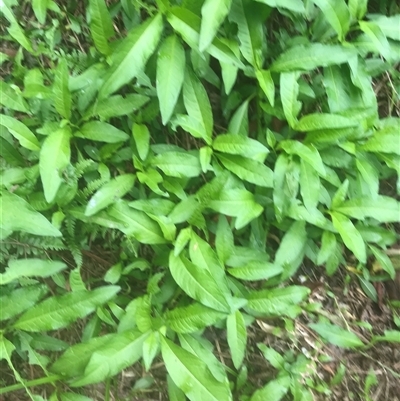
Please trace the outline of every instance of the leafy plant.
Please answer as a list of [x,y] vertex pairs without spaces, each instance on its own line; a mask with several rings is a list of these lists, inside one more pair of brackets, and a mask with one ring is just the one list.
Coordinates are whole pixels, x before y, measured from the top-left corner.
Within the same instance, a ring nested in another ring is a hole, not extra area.
[[[4,46],[16,52],[0,54],[3,67],[0,125],[2,244],[0,359],[4,359],[20,384],[4,386],[0,394],[24,387],[31,400],[38,400],[29,387],[47,383],[56,385],[50,400],[82,400],[86,397],[65,390],[63,383],[73,388],[108,380],[135,363],[143,363],[146,371],[161,357],[168,374],[168,392],[171,400],[263,400],[272,393],[277,401],[289,393],[294,400],[312,400],[312,386],[302,387],[298,379],[309,367],[310,361],[302,356],[283,356],[269,348],[259,346],[265,357],[281,373],[260,388],[243,395],[239,383],[249,364],[246,358],[249,326],[258,318],[296,319],[302,312],[310,289],[290,282],[302,266],[323,266],[330,276],[344,263],[360,278],[364,289],[372,288],[371,281],[395,277],[395,269],[385,250],[396,242],[395,226],[400,217],[399,136],[399,7],[394,3],[378,13],[374,2],[334,0],[254,0],[109,2],[90,0],[77,7],[40,0],[23,2],[29,16],[21,20],[22,8],[15,0],[1,1]],[[356,335],[323,322],[309,325],[324,339],[340,346],[364,346]],[[87,277],[85,256],[98,243],[114,257],[105,270]],[[217,359],[206,333],[212,328],[225,335],[232,362]],[[83,326],[82,341],[70,345],[51,336],[52,330],[68,329],[79,321]],[[41,368],[43,378],[27,381],[12,358],[18,353]],[[374,80],[387,75],[390,105],[381,105]],[[375,277],[368,261],[375,257],[382,269]],[[394,333],[385,335],[392,342]]]

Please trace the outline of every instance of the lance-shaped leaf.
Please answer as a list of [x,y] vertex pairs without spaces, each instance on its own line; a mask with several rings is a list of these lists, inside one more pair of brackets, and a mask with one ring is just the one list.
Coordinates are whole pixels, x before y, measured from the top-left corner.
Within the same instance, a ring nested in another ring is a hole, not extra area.
[[114,297],[121,288],[117,286],[107,286],[98,288],[92,291],[80,291],[68,293],[64,295],[51,297],[33,307],[22,315],[13,325],[14,328],[29,331],[37,332],[49,330],[55,330],[66,326],[77,319],[84,317],[94,311],[96,307],[105,303]]
[[240,311],[236,311],[236,312],[228,316],[227,321],[227,339],[231,354],[234,365],[237,370],[242,363],[245,355],[246,346],[247,342],[247,332],[243,315]]
[[396,199],[386,196],[379,196],[376,198],[354,198],[344,202],[335,208],[335,210],[346,215],[356,219],[363,220],[368,217],[375,219],[382,223],[397,222],[400,220],[400,202],[396,201]]
[[184,177],[198,177],[201,173],[201,167],[200,163],[199,158],[192,154],[188,153],[171,151],[160,154],[154,157],[150,162],[152,165],[157,167],[165,173],[166,175],[179,178]]
[[270,399],[276,401],[280,401],[285,395],[288,391],[292,380],[288,374],[286,374],[281,376],[276,379],[269,382],[263,387],[255,391],[250,400],[251,401],[264,401]]
[[230,216],[237,217],[235,223],[235,228],[238,229],[242,228],[252,220],[258,217],[263,212],[263,207],[255,202],[253,194],[245,190],[239,189],[232,189],[230,190],[224,191],[208,203],[208,206],[218,212]]
[[159,51],[157,61],[157,94],[160,106],[160,110],[163,124],[166,125],[172,115],[183,84],[185,73],[185,55],[183,47],[179,39],[176,35],[172,35],[164,40]]
[[314,114],[309,114],[301,118],[299,122],[296,126],[296,130],[303,132],[318,130],[336,129],[345,128],[356,127],[359,123],[354,119],[335,114],[319,113],[312,113]]
[[364,344],[359,338],[356,334],[348,330],[342,328],[338,326],[326,323],[314,323],[309,325],[309,327],[314,330],[323,338],[330,343],[340,347],[349,348],[354,348],[364,346]]
[[109,143],[115,143],[125,141],[129,139],[129,135],[123,131],[117,128],[110,124],[104,122],[96,121],[91,121],[84,124],[74,135],[74,136],[91,140]]
[[83,373],[92,355],[95,351],[104,347],[107,343],[112,342],[118,336],[117,332],[99,337],[92,337],[89,341],[78,343],[69,347],[55,362],[50,368],[50,371],[59,374],[63,375],[69,378],[79,376]]
[[118,201],[112,207],[107,210],[107,214],[120,221],[123,225],[120,229],[127,235],[132,235],[140,242],[147,244],[162,244],[167,242],[164,237],[159,225],[154,220],[147,216],[144,212],[130,208],[126,202],[122,200]]
[[271,105],[272,106],[274,106],[275,100],[275,87],[274,82],[272,78],[270,70],[263,70],[257,69],[256,72],[256,77],[260,86],[267,98]]
[[21,94],[16,91],[8,84],[3,81],[0,81],[0,92],[1,94],[0,99],[0,103],[5,107],[10,109],[27,113],[29,107],[23,98]]
[[311,210],[317,207],[319,200],[320,194],[321,184],[319,176],[317,172],[310,164],[306,162],[302,159],[300,162],[300,191],[303,201],[303,202],[307,209]]
[[378,152],[387,153],[392,153],[400,155],[400,146],[394,146],[394,144],[397,144],[399,139],[399,124],[396,125],[390,125],[374,132],[373,136],[368,139],[367,142],[360,146],[361,149],[369,152],[380,153]]
[[195,125],[199,127],[199,132],[195,136],[203,139],[209,146],[211,142],[213,123],[213,117],[210,102],[205,88],[193,72],[187,69],[185,75],[183,87],[183,98],[185,107],[189,116],[193,121]]
[[228,383],[227,375],[225,369],[224,365],[219,361],[212,351],[213,347],[211,343],[207,340],[203,338],[194,335],[186,334],[180,334],[178,335],[180,343],[183,348],[201,359],[205,363],[212,374],[219,382],[224,383]]
[[93,40],[98,51],[107,56],[110,54],[111,50],[108,43],[108,39],[113,36],[114,32],[111,18],[104,0],[90,0],[89,3],[91,19],[90,22],[90,29]]
[[303,160],[313,167],[323,178],[326,174],[325,167],[321,157],[317,149],[312,145],[307,146],[299,141],[291,140],[283,140],[279,145],[286,153],[291,154],[295,154],[299,156]]
[[300,265],[303,259],[305,251],[305,247],[307,242],[307,234],[304,221],[295,221],[283,237],[275,256],[275,264],[284,268],[283,278],[289,278],[297,269]]
[[398,13],[388,17],[382,14],[378,14],[373,16],[373,23],[377,25],[381,29],[385,36],[394,40],[400,41],[400,32],[399,28],[400,24],[400,16]]
[[180,347],[164,337],[161,337],[161,347],[163,359],[167,370],[172,379],[178,388],[180,388],[191,401],[198,401],[202,400],[213,401],[232,401],[232,395],[229,386],[229,382],[219,382],[211,373],[206,364],[198,357]]
[[263,163],[265,159],[269,152],[268,148],[266,148],[263,144],[256,140],[249,138],[246,136],[234,134],[223,134],[217,136],[214,140],[212,146],[214,150],[219,151],[225,153],[236,155],[240,155]]
[[70,128],[66,126],[55,131],[46,138],[42,146],[40,153],[39,166],[41,179],[43,186],[45,198],[48,203],[52,202],[55,198],[62,181],[61,175],[70,162],[71,149],[70,151],[70,141],[71,133]]
[[356,53],[355,49],[337,45],[330,45],[317,43],[306,45],[298,45],[290,48],[279,56],[277,60],[270,67],[271,71],[279,72],[292,71],[310,71],[318,67],[326,67],[331,65],[335,65],[347,63],[352,58],[356,57]]
[[36,151],[40,149],[40,145],[36,137],[28,127],[24,124],[18,120],[12,117],[0,113],[0,125],[6,127],[11,134],[17,139],[24,148],[31,150]]
[[290,307],[301,302],[310,292],[309,288],[298,286],[291,286],[283,288],[277,288],[250,292],[247,306],[252,309],[263,314],[273,316],[279,316],[286,313]]
[[149,19],[144,23],[134,28],[115,50],[110,57],[111,66],[99,94],[100,98],[105,98],[117,90],[122,86],[138,75],[144,68],[147,61],[155,50],[161,36],[163,28],[162,14],[158,14],[154,17]]
[[263,48],[265,45],[263,29],[263,22],[269,12],[267,7],[249,0],[233,0],[229,18],[238,25],[238,36],[240,43],[240,50],[244,58],[254,67],[260,68],[262,66],[263,58]]
[[132,174],[124,174],[119,176],[118,176],[102,186],[92,197],[88,203],[85,212],[85,216],[90,216],[105,208],[114,202],[122,197],[131,189],[133,185],[136,177]]
[[134,111],[139,109],[151,99],[147,96],[134,93],[132,93],[123,97],[120,95],[115,95],[101,100],[97,103],[94,106],[85,116],[99,115],[102,120],[106,120],[110,118],[124,115],[128,115]]
[[284,72],[280,74],[280,90],[281,100],[285,116],[289,124],[293,129],[298,121],[297,118],[302,106],[301,102],[297,100],[299,95],[299,85],[297,81],[299,77],[299,72]]
[[350,25],[350,13],[346,3],[344,0],[312,0],[321,10],[324,16],[329,23],[336,32],[338,36],[340,41],[342,41],[347,33],[349,29]]
[[237,155],[218,154],[217,156],[218,158],[224,166],[226,168],[243,180],[247,181],[254,184],[264,187],[273,187],[273,173],[271,169],[262,163],[252,159],[245,157]]
[[32,8],[37,19],[40,23],[40,24],[44,25],[46,20],[47,9],[49,2],[49,0],[32,0]]
[[332,222],[334,226],[337,230],[342,238],[343,241],[347,248],[352,251],[356,258],[362,263],[366,263],[367,257],[366,251],[366,247],[363,239],[360,233],[351,221],[351,220],[342,214],[337,212],[331,212]]
[[227,298],[230,298],[230,293],[223,293],[218,282],[215,280],[209,272],[195,265],[182,255],[176,257],[173,252],[170,253],[169,262],[170,270],[173,277],[176,282],[183,291],[191,297],[204,305],[222,312],[230,312],[230,306]]
[[226,317],[226,313],[220,312],[205,306],[199,303],[195,303],[188,306],[175,308],[172,310],[166,312],[165,317],[167,326],[178,333],[190,333],[198,331],[212,325]]
[[206,0],[203,4],[201,11],[202,16],[200,32],[199,44],[199,48],[200,52],[204,52],[207,48],[212,42],[220,26],[229,12],[231,6],[232,0]]
[[66,119],[69,120],[71,116],[71,96],[68,85],[69,77],[67,62],[65,59],[61,59],[58,64],[57,68],[55,72],[54,85],[53,83],[54,104],[56,109],[59,114]]
[[226,218],[224,215],[220,215],[219,218],[216,233],[215,241],[216,251],[219,259],[223,264],[230,257],[233,252],[234,248],[234,240],[232,231]]
[[137,331],[127,331],[117,334],[113,339],[113,341],[109,341],[97,349],[91,356],[82,376],[70,384],[74,387],[82,386],[102,381],[107,378],[114,376],[127,367],[132,365],[142,357],[143,344],[149,333],[143,333]]
[[2,214],[2,218],[0,221],[0,236],[3,240],[14,231],[21,231],[42,236],[61,236],[61,232],[55,227],[41,214],[33,209],[31,205],[23,199],[14,194],[4,191],[3,192],[0,198]]
[[57,261],[54,261],[29,258],[31,259],[24,259],[10,260],[7,268],[4,273],[0,273],[0,285],[3,285],[23,277],[48,277],[53,275],[59,272],[67,267],[65,263]]
[[256,261],[250,261],[243,266],[228,269],[228,272],[233,276],[240,279],[245,280],[266,280],[283,272],[283,268],[279,265],[266,262]]
[[[34,306],[48,291],[47,285],[31,285],[31,286],[15,289],[8,295],[4,295],[0,297],[0,321],[9,319],[17,315]],[[0,275],[0,283],[4,282]]]

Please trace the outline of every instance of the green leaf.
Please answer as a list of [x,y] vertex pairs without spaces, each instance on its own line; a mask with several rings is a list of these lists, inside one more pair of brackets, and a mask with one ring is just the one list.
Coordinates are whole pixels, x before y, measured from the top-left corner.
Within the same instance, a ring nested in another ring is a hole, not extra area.
[[20,93],[14,89],[9,85],[3,81],[0,81],[0,91],[1,95],[0,98],[0,102],[4,107],[9,109],[23,112],[28,114],[28,107],[29,107],[25,101]]
[[178,388],[180,388],[191,401],[199,401],[203,400],[212,401],[232,401],[232,395],[229,386],[229,382],[222,383],[215,379],[208,368],[206,363],[196,356],[180,347],[164,337],[161,337],[161,347],[163,359],[167,370],[172,379]]
[[[198,45],[200,36],[201,18],[187,9],[175,6],[170,9],[167,15],[168,21],[173,28],[175,32],[179,33],[187,44],[193,49],[198,50]],[[227,63],[243,69],[243,65],[241,62],[231,49],[223,42],[217,38],[215,38],[212,43],[207,49],[207,53],[214,57],[221,62]]]
[[213,152],[212,148],[208,146],[205,146],[199,149],[199,157],[201,166],[203,173],[205,173],[212,168],[210,166],[211,164],[211,160]]
[[359,20],[363,18],[367,12],[368,0],[349,0],[348,3],[349,10],[351,15],[354,19]]
[[308,288],[300,286],[288,286],[290,287],[269,289],[257,291],[252,291],[249,293],[247,306],[252,309],[265,315],[276,316],[285,315],[288,309],[292,306],[301,302],[310,292]]
[[178,388],[171,378],[171,376],[167,374],[168,395],[170,401],[186,401],[187,399],[183,391]]
[[86,342],[80,342],[69,347],[55,362],[50,368],[50,371],[59,374],[63,375],[69,378],[82,375],[92,355],[95,351],[104,347],[108,343],[112,343],[120,334],[114,333],[98,337],[94,337]]
[[145,366],[145,370],[148,371],[150,370],[152,363],[155,357],[158,353],[160,349],[160,344],[159,333],[157,332],[151,332],[145,340],[143,344],[143,361]]
[[386,60],[391,61],[397,58],[398,56],[393,54],[389,42],[384,34],[377,24],[372,23],[374,22],[359,21],[359,25],[361,30],[371,39],[372,45],[376,48],[375,52],[382,55]]
[[358,125],[358,121],[336,114],[314,113],[303,116],[297,125],[296,125],[295,129],[302,132],[314,131],[315,130],[335,129],[355,127]]
[[252,159],[238,155],[218,154],[217,156],[225,168],[237,175],[241,179],[260,186],[273,188],[273,174],[272,170],[262,163]]
[[249,128],[248,119],[248,112],[249,100],[247,100],[241,104],[235,112],[231,119],[229,123],[228,130],[229,134],[239,134],[244,136],[248,135]]
[[390,125],[374,132],[373,136],[367,140],[367,142],[360,146],[360,149],[369,152],[396,153],[394,154],[400,155],[400,147],[392,145],[398,142],[398,133],[399,125]]
[[311,71],[318,67],[326,67],[331,65],[335,65],[347,63],[352,58],[356,57],[356,53],[355,49],[350,48],[338,45],[332,45],[317,43],[306,45],[297,45],[290,48],[279,56],[277,60],[273,62],[270,68],[271,70],[276,72],[297,71]]
[[217,32],[219,27],[222,23],[229,12],[231,6],[232,0],[205,0],[202,6],[201,11],[202,16],[200,32],[199,43],[199,51],[202,52],[207,49],[212,42]]
[[54,101],[54,105],[58,113],[63,117],[68,120],[70,119],[71,115],[71,96],[68,85],[69,76],[67,62],[65,59],[60,59],[57,67],[55,72],[53,88]]
[[15,348],[14,344],[1,335],[0,338],[0,361],[4,359],[8,361],[10,361],[11,355]]
[[99,100],[97,104],[84,116],[88,118],[91,116],[98,115],[103,120],[107,120],[112,117],[127,115],[134,111],[139,109],[151,99],[147,96],[134,93],[132,93],[123,97],[119,95],[110,96],[104,99]]
[[234,240],[232,231],[226,218],[226,217],[220,213],[217,227],[216,232],[215,242],[216,250],[219,260],[224,264],[233,252],[234,248]]
[[270,70],[258,70],[258,69],[254,72],[256,73],[256,77],[260,86],[267,98],[272,107],[273,105],[274,107],[275,99],[275,87],[274,82],[272,78]]
[[2,218],[0,221],[0,237],[3,239],[9,235],[14,231],[21,231],[42,236],[61,236],[61,232],[55,227],[42,215],[39,212],[35,211],[31,205],[23,199],[14,194],[4,191],[3,192],[0,198],[1,202]]
[[106,343],[96,349],[90,357],[89,361],[84,371],[83,376],[72,382],[73,387],[83,386],[88,384],[97,383],[109,377],[114,376],[127,367],[132,365],[142,357],[142,352],[143,344],[149,333],[143,333],[137,331],[127,331],[116,334],[113,340]]
[[32,8],[34,12],[35,16],[40,23],[40,24],[44,25],[46,20],[47,9],[49,4],[49,0],[32,0]]
[[345,348],[352,348],[361,347],[365,344],[360,340],[356,334],[352,332],[347,329],[344,329],[335,325],[330,324],[326,323],[313,323],[308,326],[315,331],[324,339],[330,343],[337,346]]
[[400,16],[398,13],[388,17],[382,14],[377,14],[373,16],[373,23],[381,29],[385,36],[396,41],[400,41],[400,32],[399,28],[400,24]]
[[221,383],[228,383],[227,375],[225,369],[224,365],[219,361],[212,351],[212,344],[207,340],[203,338],[188,334],[180,334],[178,335],[180,343],[183,348],[199,358],[206,364],[209,370],[216,380]]
[[70,145],[71,132],[69,127],[66,126],[55,131],[47,137],[43,143],[40,153],[39,164],[40,175],[43,186],[45,198],[48,203],[51,203],[55,198],[58,190],[62,182],[61,176],[70,161],[71,152]]
[[36,137],[26,125],[14,118],[0,113],[0,125],[4,126],[20,143],[24,148],[34,151],[40,150],[40,146],[38,141]]
[[278,266],[282,266],[284,270],[283,276],[286,278],[290,277],[295,272],[302,262],[308,237],[304,221],[295,221],[283,237],[281,241],[278,249],[275,255],[275,259],[274,264]]
[[[47,286],[45,285],[35,285],[22,288],[14,289],[10,294],[1,296],[0,299],[0,320],[6,320],[11,318],[17,315],[34,306],[48,291]],[[7,274],[0,274],[0,284],[6,284],[3,277]]]
[[262,343],[258,343],[257,346],[263,354],[264,358],[276,369],[281,370],[285,369],[285,360],[283,356],[272,348],[268,347],[264,344]]
[[280,74],[280,95],[284,113],[289,125],[293,128],[297,125],[298,121],[297,117],[300,111],[302,106],[301,102],[297,100],[299,95],[299,88],[298,79],[300,74],[295,71],[291,72],[284,72]]
[[240,311],[236,311],[236,312],[228,316],[227,321],[227,339],[230,350],[233,363],[236,369],[239,369],[243,361],[245,355],[247,340],[247,332],[243,315]]
[[107,56],[112,52],[108,43],[108,39],[114,34],[114,31],[111,18],[104,0],[90,0],[89,3],[90,17],[91,15],[90,24],[90,29],[93,40],[98,51],[103,54]]
[[217,136],[214,140],[212,144],[213,149],[217,151],[234,155],[238,155],[255,160],[259,162],[263,163],[269,151],[263,144],[256,140],[249,138],[246,136],[234,134],[223,134]]
[[379,196],[375,199],[367,198],[355,198],[344,202],[335,208],[336,211],[356,219],[363,220],[368,217],[373,218],[382,223],[394,222],[398,222],[400,217],[400,202],[396,201],[396,199],[386,196]]
[[351,220],[342,214],[337,212],[331,212],[332,221],[334,226],[337,230],[342,238],[343,241],[347,248],[352,251],[356,258],[362,263],[366,263],[367,259],[365,243],[360,233],[351,221]]
[[144,161],[147,157],[149,151],[150,143],[150,133],[146,125],[134,123],[132,129],[133,138],[134,138],[140,159]]
[[196,137],[201,138],[209,145],[211,144],[213,121],[213,117],[210,102],[205,88],[193,72],[188,69],[187,68],[183,85],[183,98],[185,107],[190,118],[199,129],[199,132],[195,134],[191,131],[189,132]]
[[102,186],[92,197],[88,203],[85,212],[85,216],[90,216],[100,211],[124,196],[132,187],[134,185],[135,177],[133,174],[122,174],[111,180]]
[[317,172],[313,167],[302,159],[300,162],[300,191],[305,207],[310,210],[316,208],[319,202],[321,182]]
[[117,286],[108,286],[104,287],[100,287],[92,291],[79,291],[65,294],[65,295],[51,297],[36,305],[21,316],[13,325],[14,328],[27,331],[39,332],[49,330],[55,330],[67,326],[78,318],[82,318],[91,313],[99,306],[105,303],[114,297],[121,288]]
[[10,260],[8,266],[4,273],[0,273],[0,285],[3,285],[23,277],[48,277],[53,275],[65,269],[68,266],[62,262],[38,259],[30,259],[24,259]]
[[321,247],[317,257],[317,264],[320,265],[324,264],[334,253],[336,249],[337,245],[336,237],[332,232],[328,231],[324,231],[321,238]]
[[349,30],[350,24],[350,13],[347,5],[344,0],[312,0],[321,10],[324,16],[328,22],[337,33],[340,41],[343,41],[345,37]]
[[159,225],[149,217],[144,212],[130,208],[126,202],[121,200],[114,203],[111,208],[108,209],[107,213],[121,222],[124,226],[122,230],[126,235],[135,237],[140,242],[146,244],[162,244],[167,242],[164,238]]
[[117,128],[110,124],[104,122],[96,121],[92,121],[84,124],[74,135],[74,136],[91,140],[109,143],[116,143],[125,141],[129,139],[129,135],[123,131]]
[[191,305],[183,307],[178,307],[166,312],[164,316],[165,317],[166,325],[174,331],[178,333],[190,333],[198,331],[212,325],[226,317],[226,313],[217,311],[199,303],[195,303]]
[[209,202],[208,206],[218,212],[230,216],[237,217],[235,224],[235,229],[241,229],[251,221],[259,216],[263,210],[262,206],[255,202],[253,194],[245,190],[239,189],[232,189],[221,192],[218,197]]
[[263,48],[265,45],[263,27],[262,25],[269,12],[265,6],[258,4],[249,0],[233,0],[229,17],[231,21],[235,22],[238,27],[238,36],[240,43],[240,50],[244,58],[255,68],[261,68],[263,61]]
[[163,27],[162,14],[158,14],[154,17],[149,19],[129,32],[127,36],[112,53],[110,57],[111,66],[107,75],[104,83],[100,90],[99,97],[106,98],[122,86],[130,81],[135,77],[143,70],[148,59],[152,55],[156,48],[162,33]]
[[230,307],[226,293],[221,293],[220,286],[219,284],[209,272],[209,271],[199,267],[189,261],[188,259],[181,255],[176,257],[172,251],[169,258],[169,265],[172,276],[182,290],[191,297],[204,305],[222,312],[230,312]]
[[184,177],[198,177],[201,173],[201,167],[200,162],[198,157],[193,154],[185,152],[180,152],[170,151],[158,155],[152,158],[150,162],[153,166],[157,167],[165,173],[166,175],[179,178]]
[[284,8],[294,12],[300,13],[304,13],[305,11],[304,5],[302,0],[255,0],[261,3],[267,4],[268,6],[276,8]]
[[250,399],[250,401],[264,401],[270,399],[270,400],[279,401],[284,397],[288,390],[291,382],[291,376],[285,375],[278,378],[267,383],[263,388],[259,389],[254,393]]
[[79,394],[69,392],[67,393],[60,393],[61,401],[92,401],[90,398]]
[[183,84],[185,73],[185,55],[183,47],[179,39],[176,35],[172,35],[164,40],[159,51],[157,61],[157,95],[160,105],[160,109],[163,125],[166,125],[170,119],[172,115],[180,93]]
[[281,266],[274,264],[266,262],[256,261],[250,261],[243,266],[228,269],[229,274],[239,279],[252,281],[255,280],[266,280],[279,274],[282,273],[283,269]]
[[[395,280],[396,272],[392,262],[388,255],[386,253],[372,245],[368,245],[376,259],[376,264],[373,265],[374,269],[379,267],[384,271],[388,273],[392,280]],[[378,266],[375,265],[377,264]]]
[[305,145],[299,141],[293,140],[285,140],[280,142],[279,146],[288,154],[293,154],[297,155],[311,166],[323,177],[326,175],[325,167],[321,157],[318,151],[312,144],[308,145]]

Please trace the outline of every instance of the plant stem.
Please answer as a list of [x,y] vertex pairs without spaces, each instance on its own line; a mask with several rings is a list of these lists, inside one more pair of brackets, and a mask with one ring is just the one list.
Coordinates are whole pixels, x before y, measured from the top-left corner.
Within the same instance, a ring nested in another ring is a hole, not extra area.
[[45,377],[29,381],[24,382],[24,384],[20,383],[1,388],[0,389],[0,394],[3,394],[22,389],[26,387],[32,387],[44,384],[51,383],[52,383],[62,378],[61,377],[61,376],[56,375],[52,375],[52,376]]

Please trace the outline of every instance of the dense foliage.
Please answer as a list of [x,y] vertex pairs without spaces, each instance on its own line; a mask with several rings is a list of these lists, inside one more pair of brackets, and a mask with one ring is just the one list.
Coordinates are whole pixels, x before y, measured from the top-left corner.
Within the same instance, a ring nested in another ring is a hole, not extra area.
[[[395,278],[395,268],[385,250],[396,242],[395,224],[400,217],[400,132],[399,111],[400,13],[395,1],[339,0],[208,0],[106,1],[0,0],[2,46],[0,56],[2,65],[0,133],[1,193],[0,358],[7,362],[19,385],[4,384],[3,393],[23,386],[31,400],[44,400],[29,389],[34,385],[52,383],[56,386],[49,400],[80,401],[87,397],[66,389],[105,381],[138,362],[148,371],[156,359],[166,366],[169,400],[177,401],[275,400],[310,401],[321,386],[314,379],[315,359],[306,355],[286,356],[261,343],[258,348],[278,373],[257,389],[246,384],[247,371],[253,369],[246,361],[248,332],[257,319],[283,318],[286,331],[305,310],[311,318],[310,327],[325,341],[344,347],[368,347],[350,328],[332,325],[317,305],[307,301],[310,290],[292,279],[299,270],[324,269],[329,276],[345,264],[370,297],[377,298],[371,281]],[[226,340],[231,356],[223,363],[215,356],[209,334],[211,328]],[[42,369],[42,377],[29,383],[13,361],[15,355]],[[80,335],[70,343],[53,334],[73,327]],[[391,331],[382,340],[397,341],[398,332]],[[111,255],[105,271],[103,254]]]

